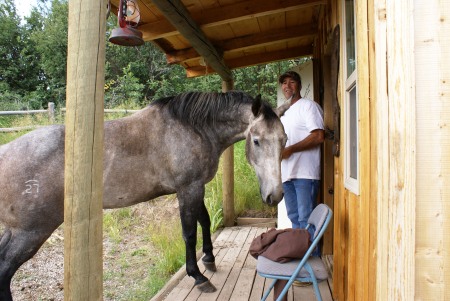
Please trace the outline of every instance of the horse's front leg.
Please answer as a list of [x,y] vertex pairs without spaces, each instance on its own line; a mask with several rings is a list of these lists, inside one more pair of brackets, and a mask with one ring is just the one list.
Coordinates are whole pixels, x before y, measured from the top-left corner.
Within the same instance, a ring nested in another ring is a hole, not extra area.
[[202,261],[206,269],[214,272],[216,271],[215,258],[213,252],[213,246],[211,238],[211,234],[210,230],[211,224],[209,215],[203,200],[200,214],[199,212],[198,220],[202,228],[203,247],[203,251],[204,255]]
[[[185,242],[186,250],[186,268],[187,274],[195,279],[195,285],[203,292],[213,292],[217,290],[204,275],[200,271],[198,267],[196,258],[197,226],[197,222],[203,210],[204,186],[202,185],[192,185],[177,192],[179,203],[181,221],[183,234],[183,238]],[[211,254],[212,252],[212,243],[211,245]]]

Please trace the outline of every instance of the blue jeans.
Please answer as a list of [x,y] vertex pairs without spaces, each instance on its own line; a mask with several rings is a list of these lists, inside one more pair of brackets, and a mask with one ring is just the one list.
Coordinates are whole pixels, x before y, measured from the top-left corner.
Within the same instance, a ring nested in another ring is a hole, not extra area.
[[[292,228],[304,229],[307,225],[307,221],[311,213],[317,204],[317,198],[320,182],[319,180],[303,179],[293,179],[283,183],[284,197],[288,217],[292,224]],[[314,235],[315,227],[310,225],[309,231],[312,239]],[[319,255],[320,253],[317,248],[313,255]]]

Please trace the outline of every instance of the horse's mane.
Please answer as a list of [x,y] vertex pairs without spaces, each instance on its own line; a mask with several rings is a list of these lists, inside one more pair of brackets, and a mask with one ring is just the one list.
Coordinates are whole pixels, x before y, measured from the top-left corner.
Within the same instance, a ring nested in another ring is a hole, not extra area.
[[196,127],[200,127],[213,125],[224,112],[238,113],[237,112],[241,104],[251,104],[253,99],[243,92],[234,91],[224,93],[212,92],[187,92],[176,96],[159,99],[153,102],[152,105],[156,105],[161,107],[165,107],[170,112],[171,116],[183,122]]

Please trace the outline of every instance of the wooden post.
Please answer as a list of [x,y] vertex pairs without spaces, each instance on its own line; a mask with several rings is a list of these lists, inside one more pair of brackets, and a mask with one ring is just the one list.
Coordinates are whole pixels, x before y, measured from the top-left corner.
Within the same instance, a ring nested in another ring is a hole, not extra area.
[[53,102],[49,102],[48,105],[48,113],[49,121],[53,124],[55,121],[55,104]]
[[106,1],[91,1],[69,0],[68,33],[67,83],[67,101],[65,148],[64,254],[64,300],[102,300],[103,281],[102,272],[102,222],[103,176],[103,118],[106,6]]
[[[224,152],[222,156],[223,160],[223,164],[222,166],[223,170],[222,183],[223,205],[224,226],[229,227],[234,226],[234,146],[232,145]],[[226,92],[233,89],[233,81],[222,81],[222,91]]]

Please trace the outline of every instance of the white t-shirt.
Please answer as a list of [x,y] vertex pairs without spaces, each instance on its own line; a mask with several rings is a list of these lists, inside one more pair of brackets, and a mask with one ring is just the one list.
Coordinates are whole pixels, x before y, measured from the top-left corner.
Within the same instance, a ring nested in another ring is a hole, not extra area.
[[[286,147],[295,144],[308,136],[313,130],[320,129],[324,129],[323,116],[323,110],[317,103],[309,99],[301,98],[290,107],[284,114],[281,119],[285,132],[288,137]],[[293,179],[311,179],[320,180],[321,172],[320,168],[321,156],[321,150],[320,145],[305,151],[293,153],[288,159],[284,159],[281,163],[282,181],[283,182]]]

